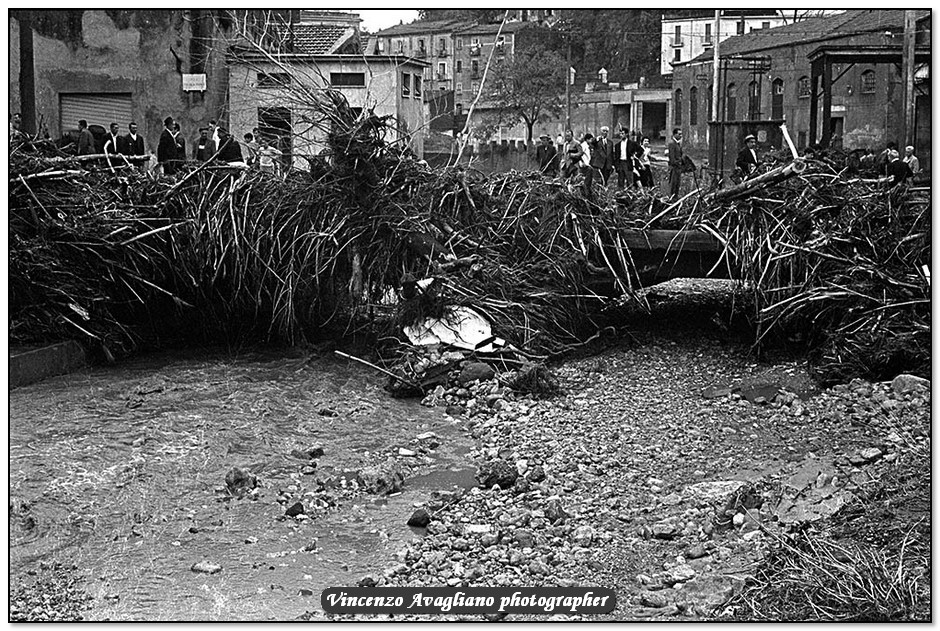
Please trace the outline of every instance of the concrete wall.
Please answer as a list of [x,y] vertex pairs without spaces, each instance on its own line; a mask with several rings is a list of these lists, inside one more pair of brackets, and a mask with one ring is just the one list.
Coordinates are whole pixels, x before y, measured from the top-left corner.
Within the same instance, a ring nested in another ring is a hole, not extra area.
[[[77,128],[77,121],[60,121],[59,94],[82,92],[97,93],[120,92],[132,94],[132,116],[137,121],[148,151],[155,150],[162,128],[162,119],[169,115],[179,120],[188,143],[199,134],[195,130],[213,118],[225,122],[228,74],[218,37],[223,34],[215,24],[208,35],[211,39],[206,66],[207,89],[204,93],[183,91],[181,74],[192,72],[192,19],[184,19],[184,11],[86,11],[80,12],[80,32],[57,32],[53,29],[34,29],[34,67],[37,122],[41,119],[53,138],[58,138],[63,126]],[[10,18],[10,111],[18,111],[20,107],[19,82],[19,22]],[[127,121],[114,121],[119,123],[122,133],[127,133]]]
[[[356,108],[373,109],[378,116],[391,115],[402,124],[401,131],[411,133],[411,147],[419,157],[423,154],[423,141],[425,133],[425,109],[421,98],[415,97],[413,89],[410,97],[403,97],[401,90],[401,73],[421,76],[423,67],[417,64],[370,57],[367,64],[361,57],[352,56],[344,59],[321,59],[316,66],[307,62],[279,66],[270,62],[234,63],[230,70],[231,133],[240,141],[244,134],[259,126],[257,109],[267,107],[285,107],[290,109],[293,128],[294,167],[307,168],[307,162],[301,156],[318,154],[324,147],[328,124],[317,124],[321,119],[309,97],[303,96],[308,90],[313,93],[327,83],[331,72],[363,72],[366,77],[366,87],[345,87],[335,88],[345,96],[350,106]],[[259,88],[257,84],[258,73],[284,72],[285,67],[289,68],[295,88]],[[387,139],[391,141],[398,139],[400,135],[396,130]]]

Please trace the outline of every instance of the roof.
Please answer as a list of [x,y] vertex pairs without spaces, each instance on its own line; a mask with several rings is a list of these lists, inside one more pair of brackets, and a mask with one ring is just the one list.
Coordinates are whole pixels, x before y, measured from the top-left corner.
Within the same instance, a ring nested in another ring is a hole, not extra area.
[[445,20],[418,21],[407,24],[399,24],[377,32],[372,36],[379,37],[417,35],[447,31],[459,30],[470,26],[474,23],[465,21],[452,19]]
[[[459,31],[461,35],[472,34],[496,34],[500,29],[500,23],[493,23],[491,24],[486,24],[472,25]],[[510,33],[527,28],[538,28],[534,22],[506,22],[502,27],[502,32],[506,33]]]
[[[722,58],[738,56],[763,51],[769,49],[830,40],[868,33],[903,30],[904,18],[904,10],[853,10],[832,16],[808,19],[794,24],[756,31],[724,40],[720,42],[719,53]],[[712,51],[707,51],[685,64],[712,60]],[[929,10],[918,10],[917,19],[929,14]]]
[[350,29],[344,26],[334,25],[304,24],[294,24],[293,29],[293,47],[295,52],[306,54],[327,54],[333,52],[348,36]]

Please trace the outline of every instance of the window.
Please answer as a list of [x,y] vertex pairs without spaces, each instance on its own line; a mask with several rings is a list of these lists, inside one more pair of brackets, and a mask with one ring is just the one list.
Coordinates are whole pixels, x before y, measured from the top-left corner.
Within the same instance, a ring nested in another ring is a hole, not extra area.
[[682,39],[681,38],[681,25],[676,25],[674,29],[674,37],[676,42],[677,42]]
[[420,98],[422,95],[422,77],[416,73],[413,78],[414,94],[415,98]]
[[455,49],[457,50],[461,50],[463,46],[462,47],[463,42],[462,38],[456,38],[455,43]]
[[458,102],[455,106],[455,114],[460,117],[463,113],[463,104],[459,103]]
[[737,21],[736,30],[737,35],[741,35],[745,34],[745,27],[746,25],[744,20],[742,20],[738,22]]
[[479,73],[479,61],[475,60],[471,60],[471,72],[472,76],[477,76]]
[[289,87],[291,84],[291,76],[287,73],[265,73],[259,72],[257,76],[257,84],[259,88],[272,88]]
[[698,105],[697,101],[698,97],[698,91],[697,87],[691,87],[689,94],[689,125],[692,126],[697,125],[698,112],[697,109]]
[[682,124],[682,89],[676,89],[674,97],[674,123],[677,127]]
[[411,87],[410,83],[411,75],[407,73],[402,73],[401,77],[402,83],[402,97],[409,98],[411,94]]
[[480,43],[480,42],[479,38],[475,37],[471,39],[471,46],[474,47],[479,47]]
[[471,93],[474,97],[475,96],[479,93],[480,86],[479,82],[472,82],[471,87]]
[[456,83],[455,86],[455,93],[458,95],[462,94],[463,90],[463,88],[462,83]]
[[736,120],[736,85],[732,83],[727,86],[726,109],[726,121],[732,121]]
[[778,78],[773,81],[772,86],[771,118],[775,120],[779,120],[783,118],[783,109],[784,83],[782,79]]
[[445,62],[442,62],[438,63],[438,73],[439,77],[443,78],[446,74],[446,64]]
[[811,95],[811,90],[810,79],[806,76],[802,76],[798,81],[798,98],[809,98]]
[[875,72],[872,70],[866,70],[861,75],[861,92],[864,94],[871,94],[876,92],[876,81]]
[[462,60],[456,60],[455,65],[455,72],[459,74],[462,73]]
[[418,49],[420,53],[425,53],[426,51],[425,44],[425,40],[423,39],[419,39],[418,42]]
[[751,81],[748,86],[748,118],[751,120],[759,120],[760,116],[760,84],[756,81]]
[[763,21],[761,27],[763,29],[768,29],[771,27],[771,23],[768,21]]
[[398,40],[397,43],[397,47],[398,53],[403,53],[404,51],[404,41],[402,40]]
[[446,52],[447,47],[446,44],[446,39],[444,38],[440,38],[439,41],[439,50],[442,52]]
[[681,57],[682,49],[680,48],[675,48],[674,51],[674,62],[678,62],[681,61]]
[[365,87],[365,73],[330,72],[330,82],[333,87]]
[[706,22],[705,26],[704,43],[711,43],[712,28],[712,24]]

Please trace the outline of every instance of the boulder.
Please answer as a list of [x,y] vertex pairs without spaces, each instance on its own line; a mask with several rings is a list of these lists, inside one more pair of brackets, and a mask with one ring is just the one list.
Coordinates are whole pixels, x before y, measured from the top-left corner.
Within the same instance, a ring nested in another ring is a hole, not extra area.
[[468,362],[462,369],[457,378],[458,383],[465,385],[475,380],[482,381],[486,381],[492,379],[495,375],[495,370],[488,364],[481,362]]
[[415,511],[409,519],[406,525],[413,527],[418,527],[422,528],[427,526],[431,522],[431,517],[427,510],[420,508]]
[[553,524],[560,522],[569,516],[563,508],[560,498],[557,496],[553,496],[547,499],[544,510],[545,517]]
[[242,495],[253,489],[259,485],[257,476],[245,469],[234,467],[225,475],[226,488],[234,495]]
[[302,502],[296,502],[286,509],[285,514],[288,517],[295,517],[298,515],[305,513],[305,508]]
[[357,480],[360,486],[367,492],[380,495],[386,495],[401,491],[404,483],[404,476],[399,466],[393,458],[382,464],[362,469],[357,476]]
[[930,381],[923,378],[908,374],[900,374],[892,382],[892,386],[895,392],[899,394],[904,394],[919,390],[925,390],[930,388]]
[[500,489],[507,489],[513,486],[518,476],[518,472],[515,466],[503,460],[497,460],[483,463],[479,468],[476,474],[476,478],[482,488],[490,488],[495,485],[499,485]]

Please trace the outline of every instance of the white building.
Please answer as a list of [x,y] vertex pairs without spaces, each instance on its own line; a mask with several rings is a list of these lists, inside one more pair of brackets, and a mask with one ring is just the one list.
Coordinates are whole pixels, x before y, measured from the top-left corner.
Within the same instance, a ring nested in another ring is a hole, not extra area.
[[674,63],[690,61],[704,52],[712,50],[715,41],[722,41],[730,37],[751,32],[758,29],[777,27],[793,21],[776,10],[755,11],[728,10],[722,11],[720,33],[717,38],[714,32],[714,11],[695,11],[692,17],[669,17],[669,13],[663,14],[661,45],[661,74],[672,75]]

